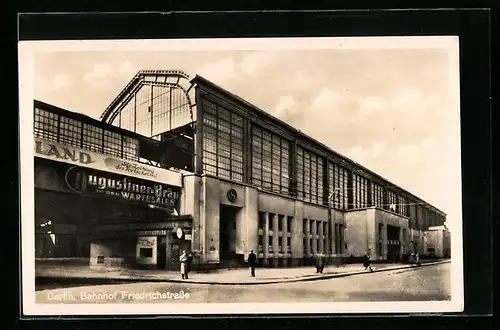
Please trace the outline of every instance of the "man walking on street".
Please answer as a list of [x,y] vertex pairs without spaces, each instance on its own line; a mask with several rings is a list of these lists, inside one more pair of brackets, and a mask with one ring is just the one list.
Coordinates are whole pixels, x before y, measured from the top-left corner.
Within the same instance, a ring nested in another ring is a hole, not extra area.
[[185,249],[181,254],[179,258],[180,266],[180,272],[183,280],[184,279],[188,279],[187,267],[186,262],[187,264],[187,255]]
[[251,276],[254,277],[255,277],[255,270],[256,260],[256,256],[251,248],[248,258],[248,264],[251,271]]
[[366,252],[363,258],[363,265],[365,268],[365,270],[368,270],[373,271],[372,267],[370,265],[370,259],[369,254],[370,256],[370,251]]

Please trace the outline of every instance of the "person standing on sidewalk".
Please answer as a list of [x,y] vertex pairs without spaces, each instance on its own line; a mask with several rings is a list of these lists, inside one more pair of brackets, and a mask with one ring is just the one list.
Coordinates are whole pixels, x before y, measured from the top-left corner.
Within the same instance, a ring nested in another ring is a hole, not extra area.
[[370,256],[370,251],[369,251],[364,255],[363,260],[363,265],[365,268],[365,270],[368,270],[373,271],[373,270],[370,264],[370,259],[369,254]]
[[179,258],[180,264],[180,272],[183,280],[184,279],[188,279],[187,266],[187,260],[188,258],[185,250],[183,250]]
[[322,253],[317,256],[316,263],[316,267],[317,273],[321,274],[323,273],[324,265]]
[[251,272],[251,276],[254,277],[255,277],[255,272],[256,260],[256,256],[251,248],[248,258],[248,264]]

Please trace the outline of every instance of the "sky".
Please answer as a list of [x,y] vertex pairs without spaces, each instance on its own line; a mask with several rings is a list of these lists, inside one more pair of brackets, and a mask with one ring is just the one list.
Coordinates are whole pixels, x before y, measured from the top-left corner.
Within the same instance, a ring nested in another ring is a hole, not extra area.
[[149,50],[138,47],[118,50],[108,47],[104,50],[88,49],[38,52],[35,58],[34,98],[76,112],[98,118],[110,103],[140,69],[180,69],[192,75],[198,74],[297,128],[303,132],[423,199],[446,213],[448,224],[461,223],[461,180],[458,95],[458,68],[453,64],[457,61],[458,43],[453,48],[441,46],[439,42],[415,42],[414,48],[408,40],[400,48],[398,40],[386,42],[371,42],[365,49],[361,43],[354,47],[310,47],[306,42],[302,48],[254,47],[233,49],[229,47],[193,48],[182,50],[177,47]]

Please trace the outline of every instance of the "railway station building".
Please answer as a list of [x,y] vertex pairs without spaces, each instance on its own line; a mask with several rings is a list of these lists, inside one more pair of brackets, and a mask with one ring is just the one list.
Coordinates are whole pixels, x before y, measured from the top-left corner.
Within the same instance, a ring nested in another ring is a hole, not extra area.
[[286,267],[310,264],[316,255],[323,254],[330,264],[347,257],[359,257],[368,252],[373,260],[398,260],[410,252],[424,253],[424,233],[429,227],[442,225],[447,217],[443,212],[416,196],[239,97],[198,75],[193,78],[181,70],[142,70],[137,73],[102,113],[100,120],[36,100],[34,106],[35,214],[37,260],[60,258],[82,260],[94,267],[148,267],[164,269],[177,268],[179,252],[186,249],[194,255],[193,266],[208,267],[236,266],[244,264],[250,250],[254,250],[262,267]]

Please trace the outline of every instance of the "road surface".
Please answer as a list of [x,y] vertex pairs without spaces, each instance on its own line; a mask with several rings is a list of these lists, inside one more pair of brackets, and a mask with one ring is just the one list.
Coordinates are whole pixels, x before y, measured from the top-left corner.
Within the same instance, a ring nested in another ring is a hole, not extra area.
[[285,283],[261,285],[216,285],[172,283],[135,283],[108,285],[72,287],[37,291],[36,296],[37,303],[163,303],[167,302],[196,303],[215,302],[219,303],[282,302],[357,302],[380,301],[442,301],[451,299],[451,292],[450,263],[437,265],[363,274],[351,276],[306,282]]

